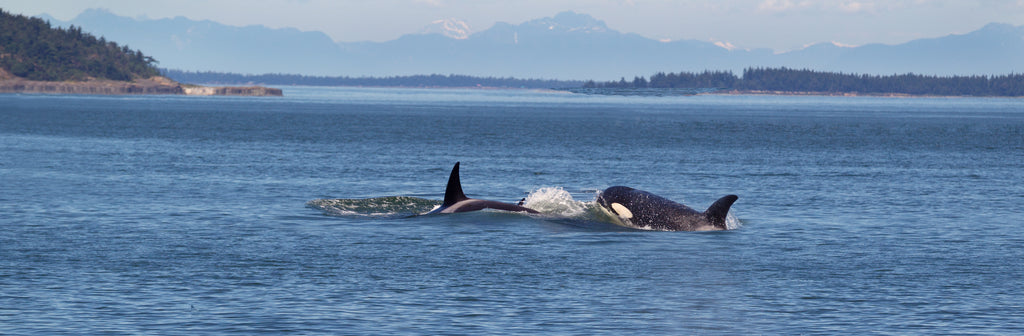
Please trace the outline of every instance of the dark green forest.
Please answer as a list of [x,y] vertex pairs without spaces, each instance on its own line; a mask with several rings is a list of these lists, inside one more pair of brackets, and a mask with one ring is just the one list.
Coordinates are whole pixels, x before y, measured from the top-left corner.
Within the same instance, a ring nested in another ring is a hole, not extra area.
[[196,72],[166,69],[162,71],[164,76],[180,82],[207,84],[238,84],[257,83],[269,85],[341,86],[413,87],[477,87],[537,88],[576,87],[582,85],[583,81],[572,81],[533,79],[520,79],[508,77],[478,77],[462,75],[439,75],[441,74],[380,77],[346,77],[312,76],[289,74],[273,74],[251,75],[216,72]]
[[728,71],[707,71],[700,73],[668,73],[660,72],[648,78],[636,77],[630,82],[623,78],[618,81],[600,82],[588,81],[582,86],[585,88],[642,89],[662,88],[685,89],[710,88],[750,91],[766,91],[832,93],[931,95],[940,96],[1008,96],[1015,97],[1024,96],[1024,74],[1016,74],[989,76],[982,75],[972,76],[933,76],[912,74],[876,75],[862,75],[784,68],[749,68],[744,70],[741,78]]
[[32,80],[49,81],[82,80],[93,78],[127,81],[136,78],[148,78],[159,74],[155,60],[141,52],[84,32],[80,27],[52,28],[50,24],[42,19],[10,14],[0,8],[0,67],[17,76]]

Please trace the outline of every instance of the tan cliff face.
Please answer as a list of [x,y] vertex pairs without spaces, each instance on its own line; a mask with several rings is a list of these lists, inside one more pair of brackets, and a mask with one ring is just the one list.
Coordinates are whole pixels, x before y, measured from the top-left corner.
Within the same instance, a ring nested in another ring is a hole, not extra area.
[[0,92],[13,93],[42,93],[65,94],[86,94],[109,95],[138,94],[185,94],[180,85],[166,85],[148,81],[142,82],[124,82],[104,80],[94,80],[82,82],[61,82],[33,81],[16,78],[0,81]]
[[158,76],[130,81],[99,80],[54,82],[44,81],[33,81],[14,76],[0,68],[0,93],[36,93],[69,94],[118,95],[141,94],[166,94],[211,96],[216,95],[253,96],[283,96],[282,89],[255,86],[249,87],[211,87],[188,85],[183,85],[165,77]]
[[249,87],[221,87],[187,86],[183,88],[185,95],[193,95],[206,96],[219,95],[242,96],[282,96],[282,90],[280,89],[255,86]]

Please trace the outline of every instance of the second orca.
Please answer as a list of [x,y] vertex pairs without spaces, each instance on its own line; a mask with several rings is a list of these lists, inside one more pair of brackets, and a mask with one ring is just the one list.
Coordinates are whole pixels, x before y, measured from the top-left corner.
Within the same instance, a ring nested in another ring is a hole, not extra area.
[[460,163],[456,162],[451,172],[446,189],[443,204],[427,214],[446,213],[452,213],[474,211],[486,209],[493,209],[516,212],[539,213],[538,211],[518,205],[494,201],[469,198],[463,192],[459,175],[459,167]]
[[727,230],[726,217],[731,206],[739,197],[735,195],[727,195],[714,202],[705,212],[699,212],[687,206],[645,191],[623,186],[615,186],[606,189],[597,197],[597,201],[602,208],[610,212],[626,226],[643,229],[673,231],[698,231]]

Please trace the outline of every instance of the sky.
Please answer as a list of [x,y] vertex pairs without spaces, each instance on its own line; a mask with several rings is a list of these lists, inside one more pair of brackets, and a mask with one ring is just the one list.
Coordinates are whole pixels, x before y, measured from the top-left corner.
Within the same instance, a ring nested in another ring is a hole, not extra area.
[[660,40],[695,40],[715,42],[731,48],[748,49],[768,48],[781,52],[798,49],[814,43],[828,42],[853,46],[871,43],[897,44],[916,39],[968,33],[994,22],[1024,25],[1024,0],[708,0],[521,0],[513,1],[491,0],[155,0],[0,0],[0,8],[13,13],[32,16],[45,13],[66,22],[88,8],[103,8],[121,16],[154,19],[182,16],[195,20],[209,20],[233,26],[262,25],[272,28],[296,28],[306,31],[321,31],[340,42],[393,40],[405,34],[418,32],[434,20],[452,18],[465,21],[473,31],[483,31],[499,22],[516,24],[570,10],[590,15],[604,22],[612,29]]

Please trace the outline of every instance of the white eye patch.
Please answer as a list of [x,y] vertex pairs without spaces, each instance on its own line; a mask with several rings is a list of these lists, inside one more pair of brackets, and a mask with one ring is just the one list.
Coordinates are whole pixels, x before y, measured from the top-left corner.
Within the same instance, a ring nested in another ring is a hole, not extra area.
[[626,207],[619,203],[612,203],[611,206],[612,210],[613,210],[621,217],[625,219],[629,219],[633,217],[633,215],[630,210],[626,208]]

